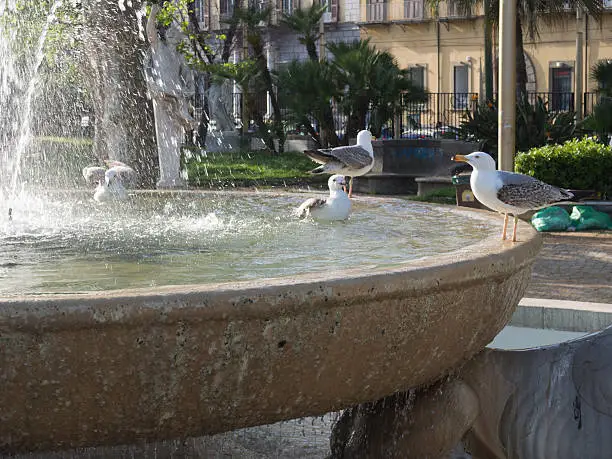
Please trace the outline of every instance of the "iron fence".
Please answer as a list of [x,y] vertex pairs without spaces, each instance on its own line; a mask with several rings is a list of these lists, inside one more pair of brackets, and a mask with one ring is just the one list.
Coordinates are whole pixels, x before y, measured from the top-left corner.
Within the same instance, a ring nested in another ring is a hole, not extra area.
[[[428,93],[425,101],[420,102],[408,101],[402,101],[402,111],[398,117],[400,138],[433,138],[453,136],[465,115],[466,111],[474,110],[478,104],[479,98],[477,93],[469,92],[465,93]],[[393,125],[393,131],[397,131]]]
[[594,108],[601,100],[601,93],[593,92],[585,92],[583,102],[583,113],[585,117],[593,113]]
[[[466,92],[464,93],[428,93],[425,100],[419,102],[403,100],[401,112],[394,120],[389,120],[383,130],[384,137],[394,137],[398,135],[402,138],[455,138],[459,128],[467,113],[475,110],[481,100],[477,92]],[[527,97],[530,104],[535,104],[540,97],[546,104],[549,110],[561,112],[575,110],[574,93],[568,92],[529,92]],[[249,109],[258,111],[266,120],[270,118],[270,106],[266,92],[261,92],[252,96],[255,105]],[[332,101],[332,110],[336,132],[342,139],[346,130],[348,119],[337,104]],[[288,133],[306,132],[300,121],[293,116],[290,110],[285,107],[280,107]],[[242,101],[242,93],[233,93],[232,107],[227,107],[229,113],[233,113],[236,119],[241,119]],[[585,115],[592,113],[593,107],[599,100],[600,96],[596,93],[585,93],[583,107]],[[317,132],[319,128],[317,120],[309,117],[309,121]]]

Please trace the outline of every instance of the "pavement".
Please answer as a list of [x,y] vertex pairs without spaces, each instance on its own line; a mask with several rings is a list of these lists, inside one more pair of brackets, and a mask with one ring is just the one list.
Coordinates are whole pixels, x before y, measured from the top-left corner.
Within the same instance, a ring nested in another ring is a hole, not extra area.
[[544,242],[543,247],[535,263],[530,284],[510,322],[511,325],[526,327],[582,332],[592,332],[600,330],[612,324],[612,232],[594,232],[543,233]]
[[544,244],[534,266],[531,281],[525,297],[575,301],[582,301],[612,304],[612,231],[603,231],[599,232],[583,232],[543,233]]

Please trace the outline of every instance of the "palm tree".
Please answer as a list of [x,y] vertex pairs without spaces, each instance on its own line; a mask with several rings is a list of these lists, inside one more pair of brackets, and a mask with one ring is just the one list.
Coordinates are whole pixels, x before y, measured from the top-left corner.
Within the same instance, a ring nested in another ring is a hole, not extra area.
[[[603,10],[603,4],[601,0],[517,0],[516,37],[517,56],[516,60],[517,80],[517,93],[526,96],[527,73],[525,65],[523,35],[525,31],[530,40],[536,40],[539,35],[539,27],[541,23],[556,24],[564,21],[567,17],[567,7],[574,11],[579,7],[598,20]],[[497,24],[499,17],[499,0],[452,0],[460,12],[467,13],[482,5],[487,14],[486,21],[492,24]],[[441,0],[427,0],[436,15]]]
[[332,54],[334,58],[331,62],[333,82],[338,86],[340,95],[338,99],[343,112],[347,115],[348,119],[346,134],[347,139],[356,136],[357,132],[365,127],[368,111],[371,115],[369,126],[375,136],[379,136],[383,124],[399,111],[403,93],[405,100],[423,100],[424,92],[412,84],[407,71],[401,70],[393,56],[388,51],[379,51],[369,44],[369,39],[345,43],[330,43],[327,47]]
[[[311,60],[301,61],[294,60],[284,69],[278,72],[278,85],[279,97],[283,106],[287,108],[298,123],[304,126],[313,139],[318,142],[320,147],[324,147],[321,137],[326,130],[331,132],[327,133],[328,138],[331,133],[335,136],[334,122],[331,116],[330,100],[340,97],[339,88],[334,83],[331,74],[331,67],[327,61],[315,61]],[[317,133],[311,121],[314,117],[321,128]],[[331,123],[326,122],[328,114],[331,118]]]
[[[320,39],[319,25],[326,7],[321,5],[320,2],[315,2],[309,9],[297,9],[290,15],[284,14],[281,22],[298,35],[298,41],[305,46],[309,57],[310,61],[315,62],[320,61],[317,52],[316,42]],[[334,126],[334,121],[332,108],[328,98],[327,106],[322,114],[322,117],[318,118],[321,128],[318,134],[313,137],[319,142],[321,147],[336,146],[340,143]],[[310,66],[307,70],[312,71],[314,66]]]
[[592,114],[584,119],[583,126],[585,129],[595,131],[599,137],[601,142],[607,143],[612,131],[612,61],[607,60],[596,63],[591,69],[590,78],[598,83],[597,93],[600,95],[599,102],[594,106]]
[[598,87],[597,92],[605,97],[612,97],[612,60],[604,60],[606,61],[601,61],[594,65],[591,69],[591,79],[598,83]]
[[296,10],[290,15],[284,13],[281,22],[299,35],[298,41],[305,46],[310,60],[317,61],[319,58],[317,53],[316,42],[320,37],[319,28],[319,24],[327,6],[322,6],[316,2],[308,9],[300,9]]

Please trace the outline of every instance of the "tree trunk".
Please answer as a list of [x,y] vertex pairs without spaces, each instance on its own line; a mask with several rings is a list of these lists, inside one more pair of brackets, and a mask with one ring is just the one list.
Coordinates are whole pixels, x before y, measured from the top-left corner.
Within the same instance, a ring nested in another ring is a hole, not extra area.
[[148,45],[139,34],[140,26],[138,12],[142,6],[142,1],[128,2],[123,9],[119,9],[119,2],[112,0],[83,0],[85,20],[85,50],[89,63],[90,70],[86,73],[92,93],[94,112],[94,154],[100,159],[115,159],[126,163],[133,167],[137,173],[139,186],[153,186],[158,172],[151,101],[147,97],[147,88],[144,77],[143,64]]

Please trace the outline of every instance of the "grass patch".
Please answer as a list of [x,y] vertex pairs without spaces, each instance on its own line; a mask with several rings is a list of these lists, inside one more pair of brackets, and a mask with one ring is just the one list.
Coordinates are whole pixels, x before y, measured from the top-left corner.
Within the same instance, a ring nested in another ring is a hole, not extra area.
[[416,195],[408,197],[408,199],[416,201],[443,204],[456,204],[456,194],[455,187],[444,187],[427,193],[422,196],[416,196]]
[[309,185],[321,186],[327,183],[328,175],[317,176],[307,173],[317,165],[302,153],[294,152],[286,152],[280,155],[274,155],[266,151],[257,151],[255,152],[238,152],[208,153],[195,156],[186,162],[190,186],[201,187],[234,186],[286,186]]

